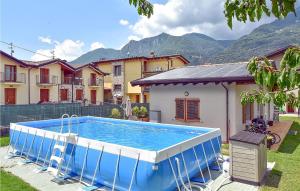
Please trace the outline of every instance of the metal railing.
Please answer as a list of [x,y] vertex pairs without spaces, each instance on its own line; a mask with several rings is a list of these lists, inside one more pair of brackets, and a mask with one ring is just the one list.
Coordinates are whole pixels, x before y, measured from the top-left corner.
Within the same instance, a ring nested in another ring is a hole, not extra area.
[[101,86],[103,82],[101,79],[89,78],[88,81],[88,85],[91,86]]
[[65,77],[61,79],[61,84],[70,84],[79,85],[83,85],[83,80],[84,79],[80,78],[75,77],[77,78],[69,77]]
[[53,76],[47,75],[36,75],[36,84],[40,85],[38,84],[47,85],[45,84],[50,85],[54,85],[58,84],[58,76],[51,75]]
[[[110,117],[112,109],[115,108],[119,109],[123,117],[123,110],[121,105],[109,103],[103,103],[97,102],[96,104],[90,105],[90,101],[87,99],[88,105],[85,105],[81,103],[68,103],[46,104],[37,104],[15,105],[1,105],[0,110],[0,125],[7,126],[11,123],[26,121],[42,120],[49,119],[53,119],[60,118],[64,113],[75,114],[79,116],[89,116]],[[149,110],[149,104],[145,103],[132,103],[132,107],[137,106],[145,106]]]
[[5,83],[26,83],[26,77],[25,73],[16,73],[12,72],[14,73],[8,72],[0,72],[0,82]]

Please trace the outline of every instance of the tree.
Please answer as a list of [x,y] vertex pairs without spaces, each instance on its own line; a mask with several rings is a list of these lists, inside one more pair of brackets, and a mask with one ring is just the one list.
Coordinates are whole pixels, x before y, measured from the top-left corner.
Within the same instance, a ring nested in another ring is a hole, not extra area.
[[277,69],[273,63],[264,57],[255,57],[250,60],[248,64],[247,68],[250,73],[254,78],[255,82],[260,86],[259,90],[254,90],[251,92],[242,92],[241,97],[241,104],[252,103],[255,101],[260,104],[264,104],[272,102],[277,106],[281,107],[287,103],[294,107],[300,107],[300,97],[296,97],[292,90],[298,90],[298,95],[300,95],[300,48],[295,46],[296,47],[289,48],[285,53],[281,61],[279,70]]
[[135,6],[137,9],[139,15],[143,15],[148,17],[149,18],[150,18],[152,14],[153,16],[153,5],[149,2],[146,0],[129,0],[129,4]]

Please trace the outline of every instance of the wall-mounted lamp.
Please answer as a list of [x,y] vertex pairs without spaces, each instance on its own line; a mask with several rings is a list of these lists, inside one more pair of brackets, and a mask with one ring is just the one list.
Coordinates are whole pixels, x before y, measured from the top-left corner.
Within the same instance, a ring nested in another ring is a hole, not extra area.
[[185,91],[184,94],[186,97],[189,96],[189,92],[187,91]]

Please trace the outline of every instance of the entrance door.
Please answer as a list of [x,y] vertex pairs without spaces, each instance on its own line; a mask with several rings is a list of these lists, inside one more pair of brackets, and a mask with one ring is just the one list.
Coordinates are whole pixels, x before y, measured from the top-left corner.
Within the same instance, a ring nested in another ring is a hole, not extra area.
[[294,109],[291,105],[287,104],[287,109],[286,107],[287,113],[294,113]]
[[140,95],[136,95],[136,103],[140,103]]
[[40,89],[40,102],[49,102],[49,89]]
[[83,100],[83,90],[81,89],[76,89],[76,100],[78,101]]
[[16,89],[14,88],[5,88],[5,104],[16,104]]
[[91,90],[91,104],[96,104],[96,90]]

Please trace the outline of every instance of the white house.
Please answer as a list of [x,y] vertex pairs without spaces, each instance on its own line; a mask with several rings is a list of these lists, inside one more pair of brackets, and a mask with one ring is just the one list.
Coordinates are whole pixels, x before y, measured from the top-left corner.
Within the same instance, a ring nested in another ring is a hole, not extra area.
[[132,85],[148,86],[150,93],[150,110],[156,110],[161,111],[161,123],[180,124],[207,127],[220,128],[222,132],[222,140],[226,142],[230,136],[244,129],[247,121],[259,116],[264,116],[266,120],[273,120],[273,104],[268,104],[263,106],[255,103],[242,106],[240,95],[242,91],[256,89],[259,87],[254,83],[254,80],[247,70],[247,62],[241,62],[237,63],[215,64],[191,66],[176,69],[146,78],[132,81]]

